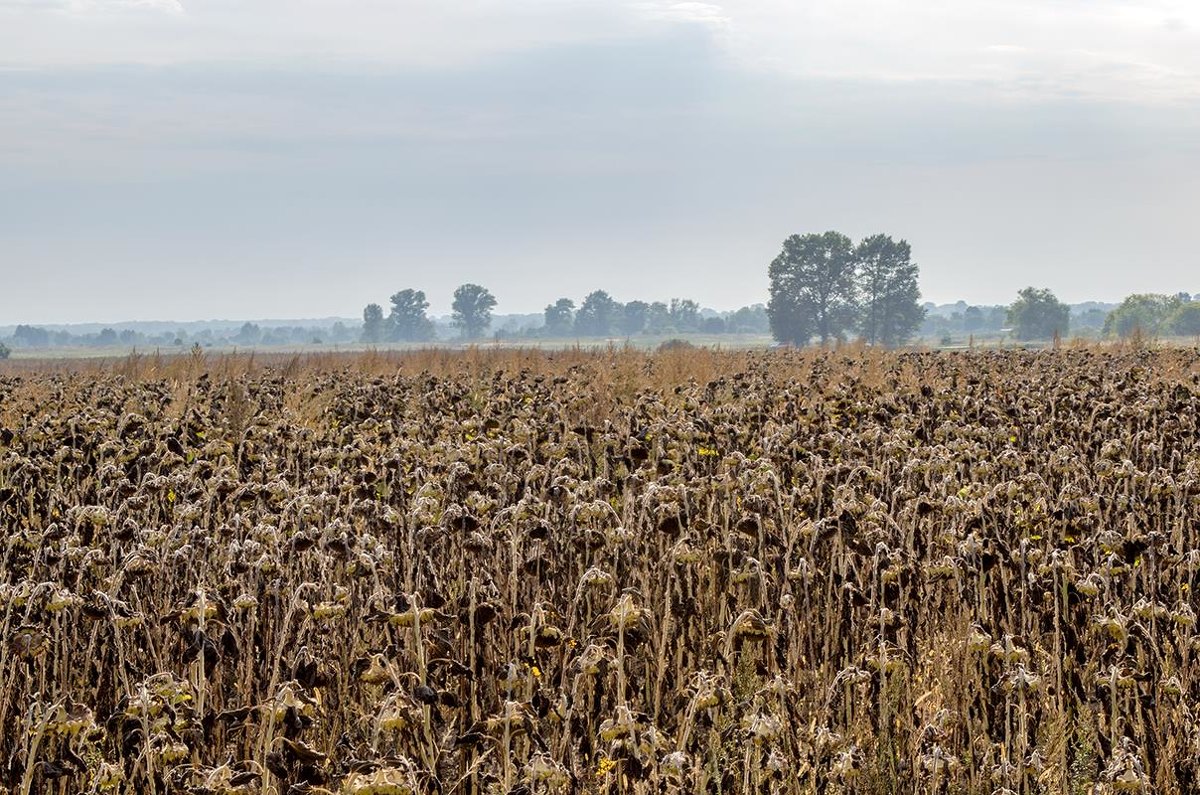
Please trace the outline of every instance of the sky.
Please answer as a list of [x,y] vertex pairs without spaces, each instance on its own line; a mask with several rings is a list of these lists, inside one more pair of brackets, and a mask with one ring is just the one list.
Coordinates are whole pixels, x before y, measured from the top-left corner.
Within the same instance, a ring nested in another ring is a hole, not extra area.
[[1178,0],[711,0],[0,0],[0,324],[349,316],[403,288],[424,289],[435,314],[446,313],[456,285],[472,281],[492,289],[500,312],[537,312],[556,299],[604,289],[620,300],[690,297],[719,310],[767,300],[767,265],[790,234],[836,229],[854,238],[881,232],[910,241],[926,301],[1007,304],[1023,286],[1050,287],[1065,301],[1116,300],[1132,292],[1200,292],[1200,256],[1192,239],[1200,206],[1200,4]]

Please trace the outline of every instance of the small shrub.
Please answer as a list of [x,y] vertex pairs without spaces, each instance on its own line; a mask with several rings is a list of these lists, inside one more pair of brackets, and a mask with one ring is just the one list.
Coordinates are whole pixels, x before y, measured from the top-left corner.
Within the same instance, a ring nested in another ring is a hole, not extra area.
[[658,353],[688,351],[693,350],[697,347],[692,343],[686,340],[678,338],[671,338],[661,343],[657,348]]

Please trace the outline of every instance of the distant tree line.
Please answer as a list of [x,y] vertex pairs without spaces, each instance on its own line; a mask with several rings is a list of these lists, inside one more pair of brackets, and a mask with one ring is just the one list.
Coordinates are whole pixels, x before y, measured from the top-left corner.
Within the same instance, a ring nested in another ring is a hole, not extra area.
[[[429,303],[422,290],[404,289],[390,296],[390,310],[385,314],[380,304],[370,303],[364,308],[361,341],[371,343],[394,342],[429,342],[436,338],[435,324],[427,315]],[[453,294],[451,324],[465,340],[473,340],[482,337],[490,325],[497,300],[491,292],[480,285],[468,283],[457,288]]]
[[243,347],[301,345],[320,343],[351,343],[358,339],[358,331],[338,321],[330,326],[264,326],[247,322],[238,327],[225,329],[207,328],[189,331],[182,328],[151,333],[130,329],[104,328],[97,332],[81,333],[28,325],[18,325],[10,336],[0,342],[0,347],[7,349],[100,348],[172,348],[199,345],[203,347]]
[[771,302],[720,313],[704,309],[694,300],[674,297],[668,301],[618,301],[602,289],[587,294],[578,305],[569,297],[558,298],[538,315],[508,316],[503,326],[492,331],[496,297],[481,285],[465,284],[454,291],[449,324],[429,318],[425,292],[409,288],[391,295],[387,312],[377,303],[364,308],[362,326],[338,322],[325,326],[279,326],[246,322],[239,326],[147,331],[107,328],[85,333],[20,324],[0,342],[0,359],[8,358],[13,350],[76,347],[178,348],[203,347],[264,347],[292,345],[405,342],[430,342],[454,334],[471,341],[490,333],[508,339],[626,338],[640,335],[767,334],[792,344],[860,338],[872,344],[899,345],[918,337],[950,343],[957,336],[1007,337],[1023,341],[1065,338],[1069,333],[1116,338],[1155,336],[1200,337],[1200,302],[1187,293],[1129,295],[1120,305],[1086,304],[1072,309],[1047,289],[1023,288],[1011,305],[919,305],[918,272],[908,243],[877,234],[856,244],[837,232],[790,236],[769,268]]
[[1164,336],[1200,337],[1200,303],[1185,291],[1173,295],[1157,294],[1134,294],[1127,297],[1116,308],[1106,312],[1098,309],[1088,309],[1075,318],[1070,307],[1059,300],[1050,290],[1028,287],[1019,291],[1017,298],[1007,309],[1006,318],[1010,332],[1015,339],[1025,341],[1064,338],[1073,330],[1077,332],[1097,332],[1102,337],[1124,339],[1140,335],[1153,337]]
[[831,231],[791,236],[784,240],[781,253],[769,264],[770,298],[767,308],[771,331],[777,340],[798,345],[857,337],[871,344],[902,345],[917,336],[938,337],[949,343],[953,334],[1011,336],[1019,341],[1050,340],[1067,336],[1074,324],[1077,333],[1124,338],[1139,334],[1155,336],[1200,336],[1200,304],[1188,293],[1131,295],[1112,311],[1097,305],[1083,305],[1077,316],[1047,288],[1025,287],[1009,306],[969,306],[960,301],[961,311],[933,314],[935,307],[919,305],[918,266],[912,262],[909,243],[878,233],[855,244],[842,233]]
[[544,323],[540,330],[540,337],[631,337],[639,335],[753,333],[767,333],[769,325],[763,305],[748,306],[724,314],[705,312],[693,299],[673,298],[666,302],[634,300],[622,303],[603,290],[596,290],[584,297],[578,308],[571,298],[561,298],[544,309]]
[[[926,303],[926,315],[919,332],[920,337],[930,339],[953,337],[1002,337],[1013,333],[1013,323],[1009,316],[1013,305],[968,305],[964,300],[954,304],[941,307]],[[1111,308],[1107,305],[1091,303],[1069,308],[1069,328],[1072,333],[1094,336],[1100,335]]]
[[1161,294],[1134,294],[1129,296],[1105,319],[1104,332],[1106,336],[1125,338],[1140,334],[1151,336],[1178,336],[1195,337],[1200,336],[1200,300],[1195,300],[1188,292],[1181,292],[1170,296]]
[[[541,325],[494,332],[497,336],[533,338],[603,338],[617,336],[680,334],[766,333],[770,328],[764,305],[753,305],[722,314],[704,310],[692,299],[673,298],[669,302],[619,301],[602,289],[587,294],[578,306],[572,298],[563,297],[545,307]],[[373,303],[364,307],[361,340],[369,343],[433,341],[437,335],[436,325],[427,313],[429,302],[424,291],[408,288],[391,295],[389,308]],[[484,337],[491,325],[496,299],[487,289],[475,284],[464,284],[453,295],[451,323],[462,339],[472,340]]]

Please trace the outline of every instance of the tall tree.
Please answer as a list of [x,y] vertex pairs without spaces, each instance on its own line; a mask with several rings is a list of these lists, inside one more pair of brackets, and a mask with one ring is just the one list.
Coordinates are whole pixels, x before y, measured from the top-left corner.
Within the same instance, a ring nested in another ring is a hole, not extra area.
[[486,289],[478,285],[468,283],[457,288],[454,294],[452,306],[452,323],[466,339],[476,339],[483,335],[491,322],[492,310],[497,302],[494,296]]
[[49,347],[51,343],[50,333],[46,329],[27,325],[17,325],[13,333],[12,338],[14,344],[25,347],[34,348],[40,348]]
[[627,336],[631,336],[642,333],[646,327],[650,305],[643,301],[635,300],[627,302],[624,306],[619,325],[621,333]]
[[612,333],[621,304],[613,299],[608,293],[602,290],[597,290],[586,296],[580,307],[575,319],[575,331],[581,336],[606,336]]
[[[855,254],[861,298],[860,331],[865,339],[872,344],[897,345],[905,343],[918,331],[926,312],[919,303],[920,293],[917,280],[919,269],[911,260],[911,247],[905,240],[895,241],[889,236],[878,234],[864,239],[855,249]],[[980,322],[983,315],[976,309]]]
[[1179,305],[1168,320],[1168,327],[1171,332],[1178,335],[1194,337],[1200,336],[1200,301],[1188,301]]
[[646,312],[646,318],[645,329],[648,334],[662,334],[672,331],[672,325],[669,307],[663,302],[657,301],[650,304]]
[[569,336],[573,330],[575,304],[570,298],[560,298],[553,304],[547,306],[544,311],[544,335],[554,337]]
[[362,342],[377,343],[383,341],[385,328],[385,322],[382,307],[372,302],[363,309],[363,321]]
[[1057,335],[1064,336],[1069,332],[1070,309],[1055,296],[1050,290],[1027,287],[1018,292],[1018,298],[1009,308],[1008,319],[1018,340],[1050,339]]
[[241,345],[255,345],[262,339],[262,330],[258,325],[247,321],[242,325],[237,333],[233,338],[234,342]]
[[792,235],[785,240],[782,251],[770,265],[770,299],[767,309],[773,335],[780,341],[803,344],[815,336],[823,344],[834,338],[842,338],[852,327],[856,316],[857,302],[854,248],[849,238],[835,231],[820,234]]
[[391,309],[387,322],[389,339],[396,341],[420,342],[434,339],[434,326],[426,314],[429,304],[423,291],[410,289],[406,289],[391,295]]
[[1103,329],[1104,334],[1108,336],[1114,335],[1125,338],[1137,333],[1148,335],[1155,335],[1169,330],[1169,319],[1183,302],[1178,297],[1159,294],[1133,294],[1125,298],[1120,305],[1107,316]]
[[727,320],[727,330],[736,333],[766,333],[770,331],[770,322],[765,308],[761,303],[743,307],[734,312]]
[[699,305],[695,300],[674,298],[670,300],[669,311],[672,324],[678,332],[692,332],[698,330],[700,323]]

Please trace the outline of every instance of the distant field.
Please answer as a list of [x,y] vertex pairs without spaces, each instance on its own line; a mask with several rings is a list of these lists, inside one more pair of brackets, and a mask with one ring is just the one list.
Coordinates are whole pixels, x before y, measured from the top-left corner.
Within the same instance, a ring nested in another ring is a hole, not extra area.
[[[533,339],[517,338],[469,343],[448,341],[422,344],[392,343],[373,345],[362,343],[336,344],[306,344],[262,347],[218,346],[202,347],[204,356],[220,356],[232,354],[249,354],[266,356],[324,354],[350,354],[371,352],[409,352],[433,349],[452,351],[469,349],[590,350],[618,349],[653,350],[669,340],[683,340],[695,346],[729,351],[767,349],[774,341],[770,335],[746,334],[693,335],[663,335],[600,339]],[[75,347],[13,350],[10,360],[16,362],[67,360],[119,360],[130,355],[172,357],[192,355],[190,346],[149,348],[113,347]],[[1019,342],[1003,337],[982,335],[973,339],[968,336],[947,341],[931,338],[915,340],[912,347],[934,350],[1000,349],[1037,349],[1051,347],[1047,341]],[[1126,344],[1118,340],[1099,340],[1092,338],[1070,338],[1062,342],[1063,346],[1118,347]],[[1145,344],[1160,347],[1196,347],[1200,340],[1186,337],[1168,337],[1152,340]]]
[[[372,350],[385,351],[408,351],[435,348],[458,350],[473,347],[483,349],[506,348],[522,348],[554,350],[571,348],[596,349],[631,347],[637,349],[653,349],[669,339],[683,339],[695,345],[733,350],[767,347],[772,341],[770,335],[736,334],[708,335],[655,335],[601,339],[560,339],[514,338],[498,341],[486,340],[470,343],[448,341],[422,344],[390,343],[373,345],[364,343],[332,344],[304,344],[260,347],[248,346],[207,346],[202,349],[205,354],[221,354],[258,352],[266,354],[354,353]],[[146,355],[174,356],[191,354],[190,346],[176,346],[151,348],[126,346],[86,347],[81,346],[43,349],[14,349],[10,357],[15,360],[46,359],[118,359],[135,352]]]

